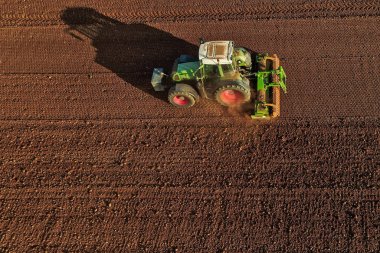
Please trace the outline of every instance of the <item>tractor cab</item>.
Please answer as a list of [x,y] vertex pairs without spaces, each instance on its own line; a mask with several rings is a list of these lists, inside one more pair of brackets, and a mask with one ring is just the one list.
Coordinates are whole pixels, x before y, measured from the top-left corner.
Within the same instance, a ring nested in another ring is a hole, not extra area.
[[237,71],[236,65],[233,60],[234,44],[232,41],[212,41],[208,42],[200,43],[199,52],[199,59],[202,70],[202,76],[209,79],[232,78]]
[[200,45],[199,50],[199,60],[204,64],[210,64],[214,65],[219,64],[232,64],[233,45],[233,41],[212,41],[208,42],[205,42]]
[[197,73],[198,89],[203,96],[204,97],[217,100],[224,105],[233,105],[240,104],[249,100],[250,98],[250,93],[249,80],[241,75],[234,56],[236,54],[233,41],[210,41],[208,42],[201,42],[198,55],[200,66],[199,70]]

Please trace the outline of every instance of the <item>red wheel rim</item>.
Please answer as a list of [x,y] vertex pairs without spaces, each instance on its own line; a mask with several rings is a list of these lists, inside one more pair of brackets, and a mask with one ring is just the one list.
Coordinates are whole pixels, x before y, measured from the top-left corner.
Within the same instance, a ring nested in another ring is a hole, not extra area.
[[190,102],[189,98],[185,97],[187,96],[178,95],[173,97],[173,102],[178,105],[183,106],[188,105]]
[[219,96],[221,101],[226,104],[229,105],[235,105],[240,104],[244,102],[244,96],[242,92],[235,90],[225,90],[221,92]]

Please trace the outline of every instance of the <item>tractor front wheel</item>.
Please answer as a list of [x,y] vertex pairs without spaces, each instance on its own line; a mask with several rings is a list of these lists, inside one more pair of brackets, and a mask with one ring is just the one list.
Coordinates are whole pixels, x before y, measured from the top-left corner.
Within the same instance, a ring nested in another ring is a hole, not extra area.
[[190,92],[186,91],[179,91],[174,88],[176,87],[172,87],[169,91],[168,98],[169,102],[173,105],[179,108],[188,108],[194,105],[196,101],[196,100],[192,94]]
[[217,90],[215,94],[215,99],[216,97],[217,102],[224,106],[232,107],[233,106],[237,106],[242,104],[246,102],[250,99],[250,92],[243,88],[243,87],[236,85],[225,85]]

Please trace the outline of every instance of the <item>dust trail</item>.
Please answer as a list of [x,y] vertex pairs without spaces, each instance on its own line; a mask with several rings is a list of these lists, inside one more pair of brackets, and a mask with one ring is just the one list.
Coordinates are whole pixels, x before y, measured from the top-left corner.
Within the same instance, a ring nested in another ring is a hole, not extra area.
[[235,117],[233,118],[237,121],[241,122],[245,122],[252,121],[251,116],[251,115],[254,110],[254,104],[252,103],[246,103],[238,105],[235,106],[225,107],[225,111],[226,115],[230,115]]

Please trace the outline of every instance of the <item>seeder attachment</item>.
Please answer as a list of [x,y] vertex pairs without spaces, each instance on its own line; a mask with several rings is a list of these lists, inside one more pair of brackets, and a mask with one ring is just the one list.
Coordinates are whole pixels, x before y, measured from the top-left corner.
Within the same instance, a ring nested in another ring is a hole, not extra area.
[[280,65],[280,61],[277,55],[273,54],[275,55],[270,56],[266,55],[258,55],[256,59],[259,69],[256,75],[257,79],[257,94],[255,102],[255,108],[253,114],[250,116],[254,119],[261,118],[274,118],[280,116],[280,89],[282,88],[286,94],[286,75],[283,69]]

